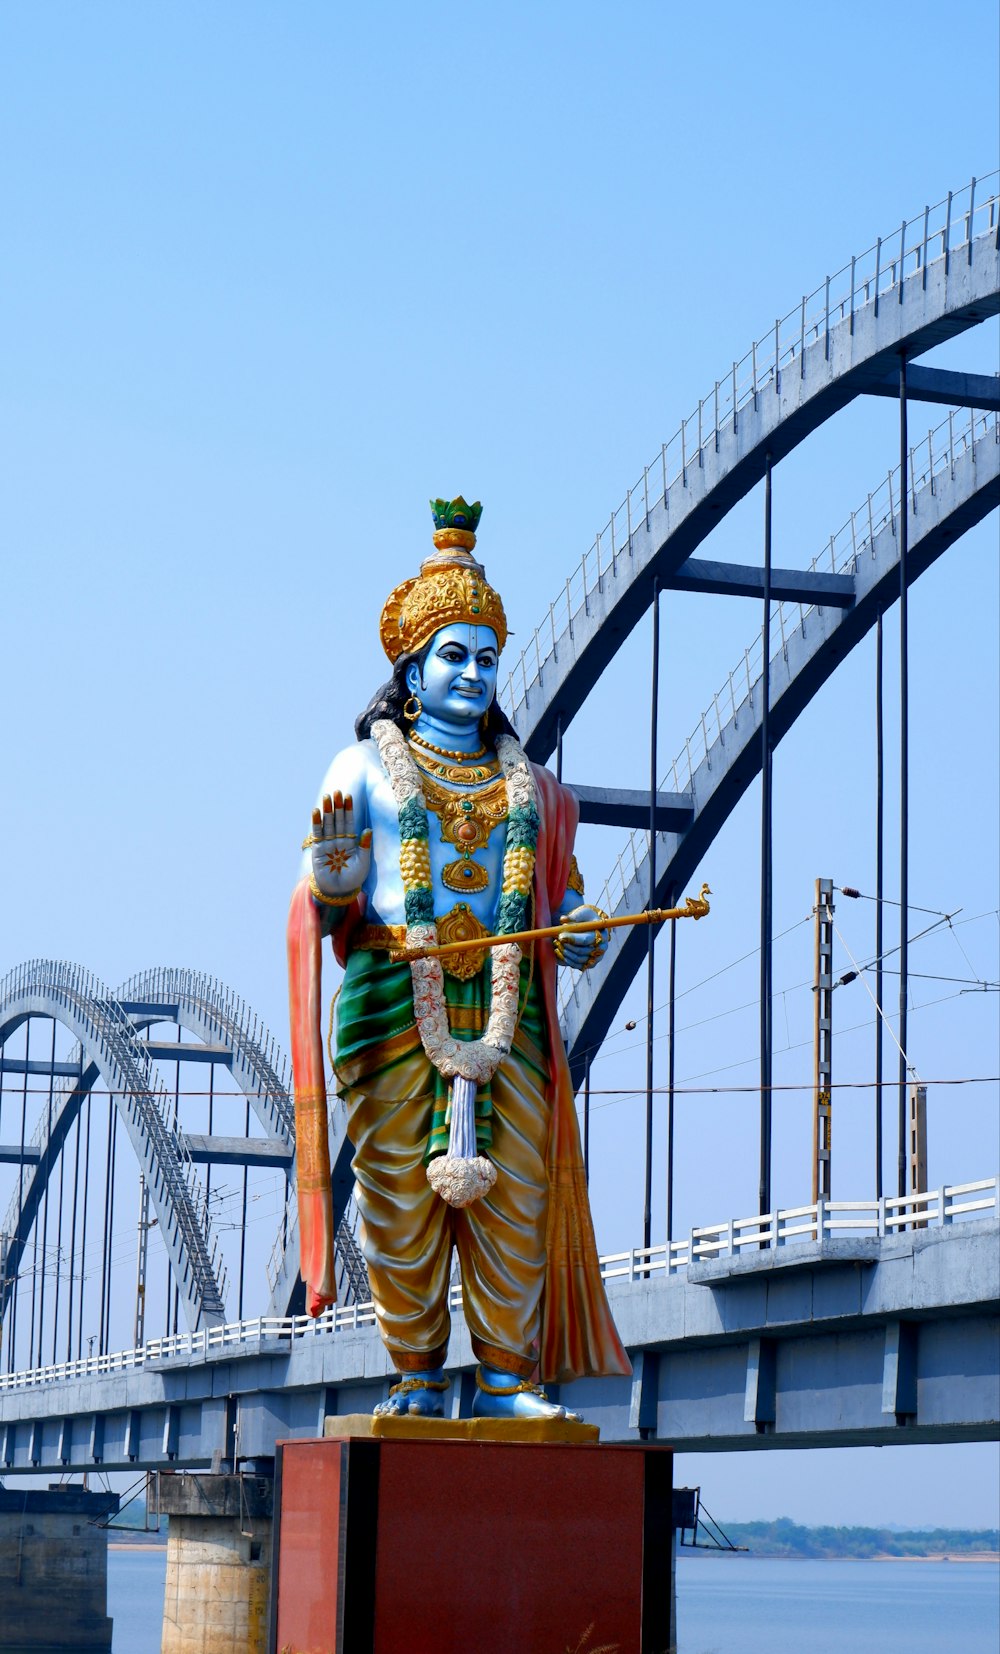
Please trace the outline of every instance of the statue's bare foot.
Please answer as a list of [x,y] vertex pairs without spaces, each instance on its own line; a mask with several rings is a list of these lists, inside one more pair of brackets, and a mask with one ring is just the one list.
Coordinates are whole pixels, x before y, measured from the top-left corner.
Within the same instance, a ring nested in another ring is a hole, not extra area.
[[443,1416],[443,1393],[448,1389],[450,1381],[445,1378],[441,1368],[409,1372],[402,1380],[391,1388],[388,1399],[376,1405],[374,1412],[375,1416],[395,1415],[399,1416],[438,1417]]
[[542,1388],[518,1379],[510,1372],[480,1365],[476,1374],[477,1392],[473,1408],[473,1417],[516,1419],[520,1418],[564,1420],[580,1422],[582,1416],[560,1405],[550,1402]]

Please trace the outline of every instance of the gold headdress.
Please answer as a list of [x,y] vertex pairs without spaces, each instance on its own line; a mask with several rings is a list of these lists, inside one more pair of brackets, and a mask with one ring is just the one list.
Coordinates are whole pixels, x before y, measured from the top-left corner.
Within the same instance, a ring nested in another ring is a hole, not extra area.
[[393,665],[400,655],[419,652],[442,627],[459,622],[490,627],[496,634],[500,651],[507,640],[507,621],[499,594],[488,584],[483,567],[472,557],[482,507],[479,502],[469,506],[461,496],[452,501],[436,500],[431,502],[435,528],[433,539],[436,552],[422,563],[419,576],[400,583],[385,602],[380,620],[380,636],[386,654]]

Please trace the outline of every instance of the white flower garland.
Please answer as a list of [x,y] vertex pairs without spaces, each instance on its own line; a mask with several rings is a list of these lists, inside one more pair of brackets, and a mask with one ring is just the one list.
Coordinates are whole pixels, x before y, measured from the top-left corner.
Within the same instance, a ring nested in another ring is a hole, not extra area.
[[[458,1041],[451,1036],[445,1003],[443,971],[439,957],[410,960],[416,1022],[424,1051],[438,1072],[448,1078],[460,1077],[478,1086],[488,1082],[512,1047],[517,1018],[522,951],[517,943],[504,943],[491,949],[491,1007],[484,1036],[474,1041]],[[412,799],[425,804],[420,774],[401,730],[387,719],[374,722],[372,732],[399,811]],[[495,747],[505,776],[509,809],[537,804],[536,790],[528,759],[517,741],[509,735],[498,736]],[[438,945],[436,924],[407,924],[406,947],[412,951]]]

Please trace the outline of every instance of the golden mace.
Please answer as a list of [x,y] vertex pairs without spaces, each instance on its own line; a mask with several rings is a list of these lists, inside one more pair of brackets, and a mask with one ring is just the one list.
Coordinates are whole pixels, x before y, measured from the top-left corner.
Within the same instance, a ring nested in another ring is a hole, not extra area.
[[698,898],[687,897],[683,906],[665,909],[647,909],[636,913],[601,919],[566,923],[501,935],[483,936],[407,951],[401,956],[410,961],[493,947],[507,943],[521,944],[560,935],[599,932],[625,926],[660,923],[669,920],[690,918],[698,921],[710,912],[708,898],[712,891],[705,882]]

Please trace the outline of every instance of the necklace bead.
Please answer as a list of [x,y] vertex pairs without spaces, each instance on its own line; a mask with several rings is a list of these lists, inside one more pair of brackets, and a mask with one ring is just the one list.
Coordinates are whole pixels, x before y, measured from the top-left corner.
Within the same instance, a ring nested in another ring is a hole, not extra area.
[[426,751],[441,757],[453,760],[472,761],[484,757],[488,749],[484,744],[474,751],[468,752],[460,750],[446,749],[436,745],[414,731],[409,731],[408,736],[410,742]]

